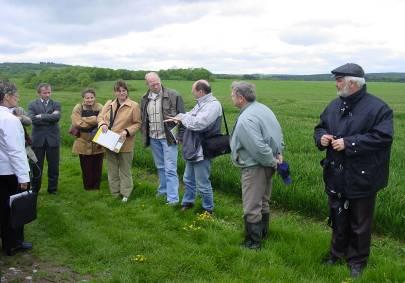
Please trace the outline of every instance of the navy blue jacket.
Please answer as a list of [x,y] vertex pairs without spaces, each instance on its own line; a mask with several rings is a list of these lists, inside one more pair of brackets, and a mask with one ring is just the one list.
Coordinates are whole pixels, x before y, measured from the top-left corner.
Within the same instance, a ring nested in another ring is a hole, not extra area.
[[[365,84],[361,90],[347,97],[340,97],[332,101],[320,116],[320,123],[315,127],[314,138],[316,145],[320,150],[326,150],[326,158],[321,161],[324,171],[323,175],[325,183],[325,189],[328,194],[340,194],[344,197],[350,199],[370,197],[388,184],[390,154],[393,137],[393,113],[389,106],[380,99],[368,93]],[[345,149],[339,152],[334,150],[331,146],[323,147],[319,141],[324,134],[330,134],[338,138],[344,138]]]

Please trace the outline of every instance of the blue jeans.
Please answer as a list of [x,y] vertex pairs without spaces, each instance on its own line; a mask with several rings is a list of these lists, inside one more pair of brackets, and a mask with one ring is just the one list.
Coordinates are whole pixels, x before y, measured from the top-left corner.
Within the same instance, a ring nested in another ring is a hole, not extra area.
[[195,162],[187,161],[183,179],[185,186],[185,192],[182,201],[183,206],[194,204],[196,196],[197,190],[202,198],[202,206],[204,210],[211,211],[214,209],[213,194],[211,183],[209,178],[211,171],[211,160],[207,159],[209,160],[204,160]]
[[178,195],[179,182],[177,172],[177,156],[178,154],[177,145],[168,145],[166,139],[156,139],[150,138],[150,143],[153,155],[154,162],[156,167],[158,171],[160,183],[157,194],[162,195],[166,195],[168,203],[179,203],[179,193]]

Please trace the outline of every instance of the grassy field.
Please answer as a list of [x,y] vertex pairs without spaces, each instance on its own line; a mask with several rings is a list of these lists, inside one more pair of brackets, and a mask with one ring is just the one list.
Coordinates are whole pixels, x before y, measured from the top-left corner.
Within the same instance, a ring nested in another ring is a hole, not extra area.
[[[322,221],[327,217],[326,203],[319,161],[322,157],[313,144],[312,133],[320,113],[329,101],[335,97],[334,82],[256,81],[258,100],[271,107],[277,116],[283,128],[286,144],[285,159],[289,161],[292,171],[293,185],[285,187],[277,176],[274,182],[272,201],[273,213],[269,239],[260,253],[239,249],[239,243],[242,238],[242,214],[240,191],[239,171],[232,166],[228,155],[214,160],[212,177],[215,193],[215,218],[205,218],[199,215],[199,209],[182,214],[179,209],[165,206],[163,201],[154,198],[157,181],[150,150],[142,148],[138,134],[133,169],[135,188],[129,203],[125,204],[111,198],[108,189],[106,173],[104,171],[102,189],[98,192],[87,192],[82,189],[78,158],[69,153],[74,138],[67,135],[72,107],[81,100],[79,92],[54,92],[54,98],[62,103],[62,118],[61,125],[63,136],[60,182],[60,194],[56,197],[40,192],[38,220],[27,226],[27,237],[36,244],[33,254],[40,259],[71,268],[80,274],[89,275],[90,280],[114,282],[158,281],[237,282],[269,281],[276,282],[347,282],[348,271],[345,266],[326,268],[319,263],[329,245],[330,231]],[[403,209],[405,202],[404,176],[405,158],[399,153],[404,151],[404,144],[399,142],[404,139],[405,100],[403,84],[389,83],[369,83],[369,91],[381,97],[395,110],[395,141],[393,147],[389,187],[378,194],[375,229],[384,236],[374,236],[369,267],[360,282],[405,282],[405,244],[401,241],[405,239],[405,216]],[[231,129],[239,111],[231,105],[229,80],[220,80],[212,83],[214,95],[224,104],[228,122]],[[195,104],[190,91],[192,82],[180,81],[166,81],[165,86],[179,90],[185,100],[187,110]],[[102,103],[112,96],[112,81],[96,84],[98,99]],[[137,102],[146,88],[142,81],[130,81],[131,97]],[[22,98],[21,105],[25,107],[35,96],[34,91],[20,88]],[[44,272],[35,275],[39,281],[51,275]],[[6,265],[18,264],[19,258],[6,260]],[[179,158],[179,176],[184,171],[184,162]]]

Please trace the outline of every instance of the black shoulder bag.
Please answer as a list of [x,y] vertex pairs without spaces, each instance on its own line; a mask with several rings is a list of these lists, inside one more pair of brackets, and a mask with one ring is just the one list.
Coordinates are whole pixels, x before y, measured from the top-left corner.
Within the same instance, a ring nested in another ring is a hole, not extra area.
[[220,134],[203,139],[201,143],[203,150],[204,158],[211,159],[221,155],[227,154],[231,152],[230,143],[230,138],[227,124],[225,114],[223,108],[222,109],[223,119],[225,124],[226,134]]

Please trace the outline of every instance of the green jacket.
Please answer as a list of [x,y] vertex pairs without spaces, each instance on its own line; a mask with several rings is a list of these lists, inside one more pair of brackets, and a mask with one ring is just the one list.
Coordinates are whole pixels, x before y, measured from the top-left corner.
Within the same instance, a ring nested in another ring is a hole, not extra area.
[[279,123],[273,112],[266,106],[255,101],[242,108],[231,136],[231,157],[235,166],[244,168],[245,167],[260,166],[267,167],[276,167],[276,159],[277,154],[281,154],[284,146],[282,131]]

